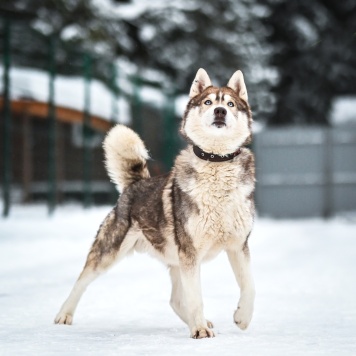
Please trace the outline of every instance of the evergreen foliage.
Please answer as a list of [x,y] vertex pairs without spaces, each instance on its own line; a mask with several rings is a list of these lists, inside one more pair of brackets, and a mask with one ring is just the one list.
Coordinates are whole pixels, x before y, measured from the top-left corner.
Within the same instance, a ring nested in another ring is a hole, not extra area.
[[221,0],[217,1],[189,0],[153,1],[131,0],[1,0],[0,12],[5,9],[20,14],[27,14],[23,20],[14,21],[12,27],[12,58],[15,65],[42,68],[48,68],[48,42],[50,37],[56,38],[57,49],[56,64],[58,73],[81,76],[83,69],[83,52],[91,52],[93,59],[93,74],[109,85],[111,73],[109,64],[119,59],[129,62],[144,80],[160,80],[165,88],[174,88],[176,92],[187,93],[192,79],[199,67],[204,67],[215,82],[223,85],[235,70],[240,69],[244,72],[255,119],[265,121],[272,125],[291,124],[327,124],[330,107],[333,98],[338,95],[355,93],[356,71],[356,2],[352,0],[237,0]]

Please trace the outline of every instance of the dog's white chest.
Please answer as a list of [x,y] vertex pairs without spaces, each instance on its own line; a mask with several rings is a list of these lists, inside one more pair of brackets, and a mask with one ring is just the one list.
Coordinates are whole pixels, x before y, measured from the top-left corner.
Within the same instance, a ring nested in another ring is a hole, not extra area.
[[252,227],[253,218],[251,205],[252,201],[248,198],[254,188],[252,184],[244,183],[241,177],[242,171],[240,167],[232,165],[220,166],[212,165],[209,167],[205,167],[204,171],[200,173],[194,184],[195,186],[189,193],[197,205],[199,212],[189,219],[189,231],[195,241],[205,241],[210,240],[213,245],[218,244],[225,245],[233,241],[238,242],[245,239]]

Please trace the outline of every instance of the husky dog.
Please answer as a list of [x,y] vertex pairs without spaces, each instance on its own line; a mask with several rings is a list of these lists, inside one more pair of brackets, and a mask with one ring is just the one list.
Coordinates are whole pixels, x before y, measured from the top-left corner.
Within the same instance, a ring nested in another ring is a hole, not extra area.
[[225,88],[212,86],[209,76],[204,69],[199,69],[190,89],[190,97],[181,125],[181,132],[188,145],[177,157],[172,171],[167,175],[150,178],[146,163],[149,156],[144,144],[137,134],[125,126],[117,125],[109,132],[103,143],[106,159],[106,168],[111,179],[118,187],[121,195],[116,205],[102,223],[87,258],[84,268],[67,299],[56,316],[55,324],[71,324],[76,307],[85,289],[95,278],[132,251],[149,252],[169,267],[172,284],[170,304],[174,311],[188,326],[192,338],[214,337],[213,324],[204,317],[200,281],[200,266],[203,261],[211,259],[222,251],[226,251],[240,289],[240,298],[233,318],[239,329],[247,329],[252,317],[255,294],[254,284],[250,269],[248,241],[253,224],[254,214],[254,203],[253,199],[255,179],[254,157],[250,150],[244,146],[250,142],[252,118],[242,71],[236,71]]

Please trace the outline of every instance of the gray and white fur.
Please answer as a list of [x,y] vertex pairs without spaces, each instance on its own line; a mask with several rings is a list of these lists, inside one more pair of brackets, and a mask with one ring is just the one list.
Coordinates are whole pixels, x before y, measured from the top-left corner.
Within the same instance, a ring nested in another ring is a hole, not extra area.
[[[246,329],[252,318],[255,293],[254,283],[250,268],[250,257],[248,241],[253,225],[255,172],[253,153],[244,146],[250,142],[252,118],[243,76],[240,71],[235,72],[225,87],[213,87],[205,69],[198,70],[190,91],[190,98],[182,121],[181,132],[188,146],[179,153],[170,174],[150,178],[146,163],[149,156],[144,144],[137,134],[125,126],[117,125],[109,132],[104,141],[106,165],[110,178],[118,187],[121,193],[119,200],[101,225],[89,253],[83,270],[55,319],[57,324],[72,324],[74,312],[85,289],[94,279],[132,251],[148,252],[169,267],[172,284],[170,305],[183,322],[188,325],[191,337],[196,338],[214,337],[213,324],[204,317],[200,280],[200,266],[202,262],[213,258],[222,251],[226,251],[240,289],[240,297],[233,319],[239,328]],[[206,152],[222,156],[240,151],[234,158],[221,162],[214,162],[197,157],[193,150],[194,145]]]

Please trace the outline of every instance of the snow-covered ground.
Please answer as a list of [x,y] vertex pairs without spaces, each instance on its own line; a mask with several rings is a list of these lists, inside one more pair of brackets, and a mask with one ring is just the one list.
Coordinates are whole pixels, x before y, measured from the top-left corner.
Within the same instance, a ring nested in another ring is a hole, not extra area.
[[255,314],[250,328],[243,333],[232,323],[232,315],[238,299],[238,290],[225,254],[203,266],[202,275],[206,316],[214,322],[216,337],[212,339],[196,340],[190,339],[187,327],[175,315],[168,305],[170,290],[167,270],[158,262],[145,255],[135,255],[127,258],[90,286],[80,303],[72,326],[55,325],[52,320],[70,290],[81,269],[90,245],[100,223],[110,207],[93,208],[85,211],[75,205],[58,209],[54,216],[48,218],[45,207],[31,206],[27,207],[15,206],[9,219],[0,219],[0,355],[196,355],[284,355],[356,355],[356,221],[339,219],[329,221],[315,220],[280,221],[257,219],[251,241],[252,261],[257,290]]

